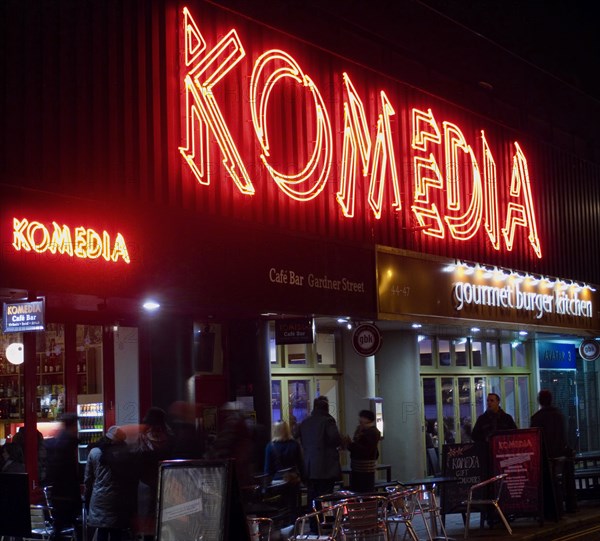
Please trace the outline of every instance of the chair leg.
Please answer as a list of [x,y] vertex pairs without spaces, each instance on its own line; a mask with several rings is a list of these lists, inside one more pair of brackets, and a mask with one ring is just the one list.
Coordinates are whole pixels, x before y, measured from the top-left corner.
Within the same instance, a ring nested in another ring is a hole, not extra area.
[[464,532],[464,539],[467,539],[469,534],[470,518],[470,503],[467,503],[466,518]]
[[499,506],[497,502],[494,502],[494,507],[495,507],[509,534],[512,535],[512,529],[507,520],[504,514]]

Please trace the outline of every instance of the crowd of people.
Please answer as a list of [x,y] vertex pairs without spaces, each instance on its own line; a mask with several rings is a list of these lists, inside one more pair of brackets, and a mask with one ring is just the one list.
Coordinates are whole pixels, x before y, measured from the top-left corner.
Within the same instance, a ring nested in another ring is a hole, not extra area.
[[[340,451],[348,450],[350,461],[350,491],[371,493],[375,488],[375,475],[380,437],[372,410],[361,410],[358,414],[358,423],[352,436],[343,436],[330,412],[327,396],[314,398],[312,411],[302,422],[291,425],[281,420],[274,424],[270,442],[265,435],[269,432],[251,421],[240,409],[226,405],[222,408],[217,435],[207,439],[196,424],[195,416],[187,411],[190,405],[180,404],[168,413],[156,406],[149,409],[138,431],[130,433],[123,427],[111,426],[99,441],[90,446],[82,484],[78,461],[77,417],[69,413],[62,416],[63,429],[55,439],[51,455],[42,454],[45,481],[52,486],[52,501],[56,531],[73,526],[80,515],[83,497],[89,527],[97,530],[97,541],[120,541],[128,528],[152,538],[155,527],[159,463],[166,459],[234,458],[236,479],[241,487],[255,484],[257,472],[262,471],[281,488],[280,494],[289,514],[287,518],[290,523],[301,514],[300,493],[302,484],[306,485],[308,502],[318,502],[321,496],[332,493],[342,477]],[[540,410],[531,418],[531,425],[542,428],[544,445],[550,458],[564,455],[567,448],[564,418],[558,409],[553,406],[550,391],[541,391],[539,395]],[[517,428],[513,418],[500,407],[500,396],[490,392],[487,397],[487,408],[469,431],[469,440],[486,442],[497,431]],[[1,472],[25,472],[23,444],[16,438],[2,447]],[[437,421],[429,421],[425,435],[427,447],[438,448]]]

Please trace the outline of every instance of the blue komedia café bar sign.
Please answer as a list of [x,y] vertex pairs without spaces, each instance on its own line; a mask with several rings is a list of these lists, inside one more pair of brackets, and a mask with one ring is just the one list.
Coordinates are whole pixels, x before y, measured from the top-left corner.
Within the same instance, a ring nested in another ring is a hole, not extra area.
[[39,299],[35,301],[8,303],[3,303],[3,333],[10,333],[36,331],[41,331],[45,330],[45,304],[43,299]]

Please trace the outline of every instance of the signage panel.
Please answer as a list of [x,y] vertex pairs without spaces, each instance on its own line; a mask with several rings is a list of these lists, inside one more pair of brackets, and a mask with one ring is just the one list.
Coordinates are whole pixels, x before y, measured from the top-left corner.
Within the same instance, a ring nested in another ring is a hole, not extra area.
[[361,324],[355,328],[352,338],[353,347],[359,355],[367,357],[371,356],[378,352],[382,344],[382,338],[378,328],[372,324]]
[[576,350],[574,346],[570,344],[565,344],[546,342],[538,342],[538,355],[539,367],[546,369],[576,369]]
[[421,258],[416,255],[379,248],[377,252],[378,296],[380,318],[389,315],[400,315],[446,317],[524,324],[595,330],[600,328],[598,313],[598,298],[595,289],[585,284],[580,284],[504,270],[497,267],[488,268],[483,265],[462,263],[454,261]]
[[459,482],[442,486],[442,515],[464,511],[463,501],[467,500],[470,487],[488,478],[489,454],[489,446],[485,443],[463,443],[461,444],[444,444],[442,450],[442,472],[444,476],[457,478]]
[[491,437],[490,444],[492,459],[492,471],[493,475],[504,473],[508,474],[501,497],[503,511],[506,514],[543,516],[542,481],[542,463],[540,430],[535,428],[499,432]]
[[312,318],[300,318],[288,319],[275,320],[275,328],[276,344],[280,345],[285,344],[309,344],[314,342],[314,328]]
[[593,361],[600,357],[600,344],[597,340],[591,339],[586,339],[588,340],[583,340],[579,347],[579,353],[583,359],[589,361]]
[[8,303],[3,303],[3,333],[9,333],[40,331],[45,330],[45,303],[43,299],[39,299],[35,301]]

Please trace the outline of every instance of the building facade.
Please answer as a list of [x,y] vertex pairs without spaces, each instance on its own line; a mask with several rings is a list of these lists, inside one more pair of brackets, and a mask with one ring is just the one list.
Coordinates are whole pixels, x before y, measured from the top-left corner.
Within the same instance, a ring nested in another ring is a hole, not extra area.
[[[437,422],[439,443],[465,440],[488,391],[498,392],[520,426],[528,426],[538,387],[552,387],[568,415],[575,448],[598,448],[594,411],[598,389],[597,360],[583,360],[579,345],[598,336],[598,222],[600,139],[594,131],[600,105],[480,39],[461,31],[415,2],[343,13],[343,3],[306,5],[271,2],[163,2],[5,2],[2,9],[4,91],[0,223],[3,252],[1,280],[5,347],[24,343],[24,364],[3,361],[0,385],[4,438],[22,425],[32,442],[36,421],[53,423],[60,411],[77,411],[90,419],[81,428],[84,439],[94,438],[107,425],[137,423],[147,407],[185,400],[198,404],[197,417],[213,429],[214,408],[229,400],[241,401],[263,425],[281,419],[302,421],[316,395],[327,394],[344,433],[353,431],[356,413],[365,406],[382,407],[385,432],[381,455],[398,479],[425,473],[425,425]],[[44,303],[44,331],[11,320],[10,305]],[[381,347],[370,356],[356,347],[356,327],[374,323],[382,337]],[[285,337],[284,325],[311,328],[309,341]],[[161,304],[151,316],[140,308],[148,297]]]

